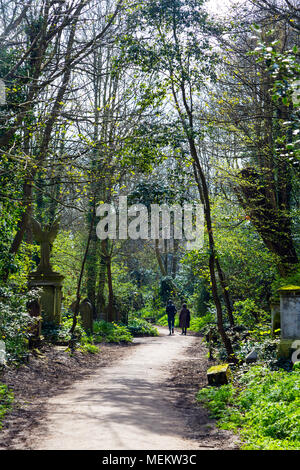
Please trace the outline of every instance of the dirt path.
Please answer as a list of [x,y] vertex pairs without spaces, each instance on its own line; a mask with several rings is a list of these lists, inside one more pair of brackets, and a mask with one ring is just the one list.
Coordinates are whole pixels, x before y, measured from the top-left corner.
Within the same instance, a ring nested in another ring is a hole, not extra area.
[[36,427],[26,445],[26,449],[72,450],[76,449],[95,450],[183,450],[209,449],[208,444],[201,448],[201,440],[188,438],[187,422],[181,408],[172,405],[172,390],[163,386],[170,378],[173,364],[184,359],[193,360],[187,356],[187,352],[199,338],[177,335],[169,337],[165,329],[160,329],[160,336],[156,338],[140,338],[135,340],[136,345],[122,358],[116,363],[108,367],[96,370],[94,374],[82,381],[76,382],[64,392],[49,399],[46,406],[46,415],[43,420],[46,425]]

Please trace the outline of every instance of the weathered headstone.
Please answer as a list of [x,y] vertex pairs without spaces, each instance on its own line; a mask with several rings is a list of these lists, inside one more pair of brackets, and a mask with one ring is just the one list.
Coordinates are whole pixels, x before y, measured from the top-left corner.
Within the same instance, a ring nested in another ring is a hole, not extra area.
[[213,366],[207,370],[207,377],[209,385],[219,386],[220,385],[228,384],[231,379],[231,371],[229,365],[230,364],[223,364],[221,365]]
[[81,303],[79,307],[79,311],[80,313],[82,326],[84,330],[88,333],[92,333],[93,331],[93,307],[89,299],[84,299]]
[[31,349],[39,346],[41,341],[41,328],[42,324],[41,319],[41,306],[39,300],[37,300],[37,299],[27,303],[27,309],[29,314],[32,318],[34,321],[30,328],[29,347]]
[[290,359],[293,352],[293,345],[295,341],[300,340],[300,286],[286,286],[280,289],[279,288],[280,300],[281,333],[281,338],[278,352],[280,357]]
[[[88,298],[86,298],[80,303],[79,308],[79,314],[81,319],[81,323],[84,330],[88,333],[92,333],[93,331],[93,308],[92,304]],[[76,305],[76,301],[75,301],[70,305],[70,309],[74,312],[75,312]]]
[[40,259],[40,263],[36,271],[29,275],[29,288],[36,287],[42,287],[42,292],[40,300],[41,304],[41,309],[43,321],[49,323],[56,325],[60,325],[61,315],[62,287],[63,276],[53,271],[50,262],[50,255],[51,247],[57,235],[59,226],[59,221],[57,220],[51,225],[42,229],[40,224],[36,220],[32,218],[32,226],[35,239],[41,245]]

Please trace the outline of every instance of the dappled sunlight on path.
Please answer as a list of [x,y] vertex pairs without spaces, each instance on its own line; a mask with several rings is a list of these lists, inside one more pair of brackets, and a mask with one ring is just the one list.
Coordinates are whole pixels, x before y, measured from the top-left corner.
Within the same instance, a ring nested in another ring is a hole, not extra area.
[[168,336],[165,329],[160,329],[160,336],[156,338],[139,338],[135,340],[135,345],[128,355],[112,366],[97,370],[94,375],[83,381],[76,383],[64,393],[51,398],[48,403],[45,430],[40,434],[37,428],[36,433],[40,436],[30,448],[37,449],[89,449],[110,450],[201,449],[196,441],[185,439],[185,422],[180,410],[173,408],[167,391],[161,386],[169,376],[173,364],[184,357],[185,350],[196,340],[191,336]]

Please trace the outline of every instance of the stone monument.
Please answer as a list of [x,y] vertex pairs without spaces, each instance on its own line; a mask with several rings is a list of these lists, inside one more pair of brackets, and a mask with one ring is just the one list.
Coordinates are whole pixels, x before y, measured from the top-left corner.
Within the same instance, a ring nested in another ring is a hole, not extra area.
[[290,359],[294,350],[298,346],[292,346],[300,341],[300,286],[286,286],[280,289],[279,288],[280,300],[280,311],[281,333],[281,337],[279,347],[279,357],[287,358]]
[[29,275],[29,288],[37,287],[42,288],[42,292],[40,300],[43,322],[51,323],[54,325],[59,325],[61,318],[62,283],[64,276],[61,275],[53,271],[50,262],[50,255],[51,247],[57,235],[59,227],[59,222],[58,218],[52,225],[47,225],[43,230],[39,222],[32,218],[31,219],[34,237],[36,241],[40,244],[40,263],[36,271]]
[[[93,308],[92,304],[88,298],[86,298],[80,303],[79,308],[79,312],[82,326],[86,333],[92,334],[93,330]],[[76,301],[75,301],[71,304],[70,308],[73,312],[75,311]]]

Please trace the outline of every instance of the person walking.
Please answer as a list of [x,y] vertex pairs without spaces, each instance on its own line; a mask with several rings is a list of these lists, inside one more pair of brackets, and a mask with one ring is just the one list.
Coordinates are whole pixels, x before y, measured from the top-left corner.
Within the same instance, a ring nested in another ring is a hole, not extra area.
[[169,300],[166,307],[166,312],[168,316],[168,320],[169,334],[170,335],[174,334],[174,330],[175,316],[177,311],[175,306],[172,301],[173,300]]
[[186,304],[183,304],[180,312],[179,319],[179,325],[181,329],[182,327],[182,331],[181,335],[186,335],[187,329],[190,325],[190,312]]

